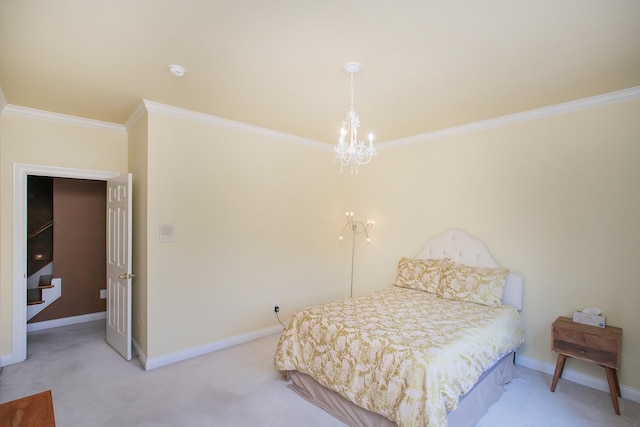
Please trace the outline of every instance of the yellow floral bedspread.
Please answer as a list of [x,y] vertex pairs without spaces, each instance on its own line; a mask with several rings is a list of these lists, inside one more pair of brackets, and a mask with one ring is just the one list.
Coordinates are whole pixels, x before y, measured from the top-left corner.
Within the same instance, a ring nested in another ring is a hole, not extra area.
[[484,371],[500,356],[516,349],[524,340],[524,332],[519,313],[511,306],[491,307],[471,303],[446,300],[425,292],[391,286],[370,295],[343,300],[302,310],[291,316],[282,332],[275,355],[275,368],[281,371],[297,370],[313,377],[316,381],[360,406],[397,422],[399,426],[446,426],[447,412],[457,407],[459,396],[469,391]]

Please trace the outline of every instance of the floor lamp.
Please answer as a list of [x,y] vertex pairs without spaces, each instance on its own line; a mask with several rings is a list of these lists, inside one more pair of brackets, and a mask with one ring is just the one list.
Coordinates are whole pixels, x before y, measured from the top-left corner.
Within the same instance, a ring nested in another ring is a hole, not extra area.
[[350,229],[352,232],[351,275],[350,280],[350,297],[353,297],[353,280],[354,270],[355,248],[355,241],[356,235],[364,234],[366,242],[370,242],[369,230],[371,229],[374,224],[374,220],[367,220],[366,223],[354,220],[354,212],[346,212],[346,222],[339,237],[340,241],[344,239],[345,230]]

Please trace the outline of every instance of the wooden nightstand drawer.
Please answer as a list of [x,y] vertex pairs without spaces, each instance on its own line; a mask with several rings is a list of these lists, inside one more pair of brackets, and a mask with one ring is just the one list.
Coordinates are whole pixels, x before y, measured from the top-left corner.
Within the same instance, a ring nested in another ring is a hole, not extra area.
[[612,352],[586,346],[566,341],[554,340],[553,351],[564,354],[568,356],[593,362],[602,365],[612,367],[617,367],[618,365],[617,361],[618,355],[616,352]]
[[554,341],[559,341],[584,347],[606,351],[612,352],[616,352],[619,340],[614,337],[610,337],[599,335],[593,335],[574,330],[566,329],[562,327],[554,327]]

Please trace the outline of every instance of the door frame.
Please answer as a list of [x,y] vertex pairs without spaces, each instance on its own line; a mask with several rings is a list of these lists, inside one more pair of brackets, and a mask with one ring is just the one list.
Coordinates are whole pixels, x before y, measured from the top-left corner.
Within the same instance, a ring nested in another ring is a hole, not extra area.
[[26,318],[27,296],[26,297],[27,273],[27,177],[30,175],[60,178],[88,179],[103,181],[119,176],[121,172],[93,170],[19,163],[14,163],[13,184],[13,301],[12,354],[11,359],[8,364],[18,363],[26,360],[27,350],[27,336]]

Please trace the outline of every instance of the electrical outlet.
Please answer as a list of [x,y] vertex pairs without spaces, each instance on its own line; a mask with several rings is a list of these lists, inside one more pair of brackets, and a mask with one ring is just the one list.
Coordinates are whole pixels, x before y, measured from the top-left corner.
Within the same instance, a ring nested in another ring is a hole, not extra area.
[[140,319],[138,318],[136,318],[136,325],[139,325],[140,323]]
[[273,311],[276,313],[280,312],[279,311],[279,304],[278,300],[274,300],[273,305]]

